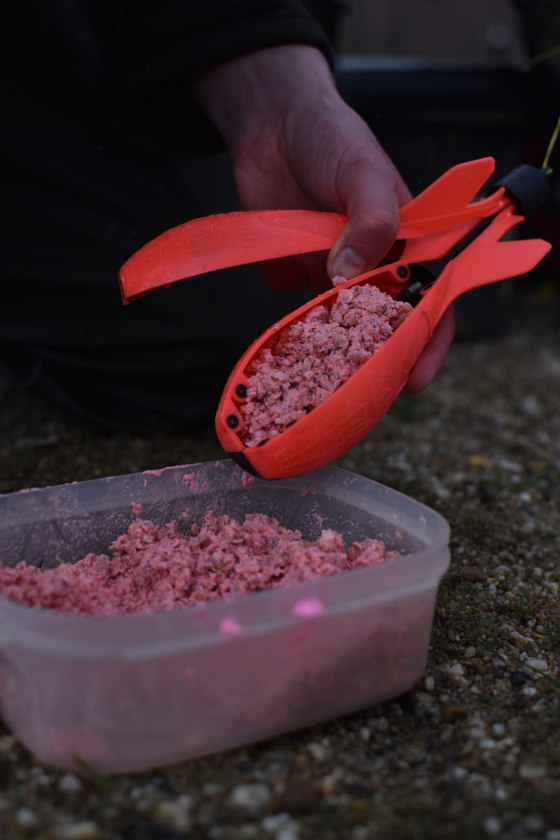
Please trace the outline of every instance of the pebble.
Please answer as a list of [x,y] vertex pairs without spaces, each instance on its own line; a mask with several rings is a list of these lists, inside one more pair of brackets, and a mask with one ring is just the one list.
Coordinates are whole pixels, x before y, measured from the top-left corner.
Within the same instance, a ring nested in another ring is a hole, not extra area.
[[99,827],[93,822],[88,820],[84,820],[65,826],[59,831],[58,836],[61,840],[99,840],[102,836]]
[[38,823],[37,815],[30,808],[22,807],[17,809],[14,816],[16,824],[23,829],[30,829],[36,827]]
[[317,742],[310,742],[307,746],[307,750],[313,759],[315,761],[319,763],[327,761],[330,757],[331,754],[329,749],[328,749],[323,745]]
[[496,817],[491,816],[484,819],[483,824],[484,829],[488,835],[493,836],[497,836],[501,834],[502,828],[502,824],[500,820]]
[[298,840],[299,836],[299,828],[297,823],[286,813],[280,813],[264,818],[260,824],[262,829],[273,836],[275,840]]
[[59,791],[68,794],[72,794],[80,792],[83,788],[83,784],[80,778],[75,773],[66,773],[60,777],[58,784]]
[[525,762],[519,766],[518,772],[520,777],[528,781],[534,781],[542,778],[546,775],[547,771],[545,766],[529,762]]
[[275,840],[298,840],[299,836],[299,832],[297,826],[294,822],[281,828],[275,836]]
[[523,671],[513,671],[510,675],[510,682],[515,686],[520,686],[531,680],[531,677]]
[[445,708],[443,715],[445,721],[449,723],[453,723],[457,721],[463,720],[468,716],[465,710],[459,707],[451,706]]
[[545,659],[539,658],[527,658],[525,664],[529,667],[538,671],[546,671],[548,668],[548,664]]
[[538,690],[535,686],[534,686],[527,685],[523,687],[522,692],[523,695],[529,697],[533,697],[537,694]]
[[269,789],[266,785],[259,783],[239,785],[233,788],[227,800],[228,806],[233,809],[255,815],[262,811],[270,801],[271,797],[271,793]]
[[15,736],[9,735],[4,735],[0,737],[0,750],[1,752],[12,750],[16,744],[16,740]]
[[271,834],[275,834],[291,820],[291,818],[289,814],[285,812],[280,812],[266,817],[262,819],[260,824],[264,831]]
[[178,831],[188,831],[192,824],[191,812],[193,805],[192,797],[185,794],[174,799],[168,799],[163,802],[158,802],[153,813],[155,819],[160,822]]
[[209,782],[202,785],[202,792],[203,794],[211,797],[216,796],[222,793],[224,788],[222,784],[214,782]]
[[538,832],[542,831],[544,825],[542,819],[539,815],[535,814],[531,814],[526,817],[523,822],[525,827],[532,832]]

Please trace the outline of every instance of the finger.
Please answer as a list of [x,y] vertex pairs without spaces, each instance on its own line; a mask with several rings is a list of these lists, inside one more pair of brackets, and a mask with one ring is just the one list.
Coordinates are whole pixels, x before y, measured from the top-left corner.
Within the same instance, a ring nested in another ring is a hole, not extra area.
[[350,279],[377,265],[392,245],[398,233],[399,221],[399,207],[410,199],[410,194],[404,183],[390,162],[383,157],[383,165],[371,164],[367,167],[352,167],[350,174],[346,176],[345,187],[348,193],[346,210],[349,220],[330,252],[327,265],[329,276],[343,276]]
[[405,388],[407,392],[414,394],[420,392],[432,381],[442,368],[455,333],[455,324],[453,307],[449,307],[436,326],[431,338],[412,370]]

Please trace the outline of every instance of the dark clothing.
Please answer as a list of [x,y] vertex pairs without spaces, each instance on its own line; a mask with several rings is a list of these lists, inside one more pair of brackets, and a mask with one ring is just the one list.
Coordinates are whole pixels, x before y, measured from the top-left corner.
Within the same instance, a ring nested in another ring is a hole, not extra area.
[[294,298],[268,292],[252,268],[183,281],[123,308],[117,282],[118,268],[132,253],[159,233],[190,218],[235,208],[235,194],[229,163],[221,152],[220,137],[188,93],[184,76],[212,64],[258,48],[297,42],[329,50],[324,33],[300,3],[289,0],[67,0],[36,0],[3,8],[3,90],[2,191],[6,218],[0,262],[4,296],[0,313],[0,366],[17,382],[33,388],[70,411],[110,427],[142,430],[183,428],[211,417],[227,375],[250,341],[294,305]]

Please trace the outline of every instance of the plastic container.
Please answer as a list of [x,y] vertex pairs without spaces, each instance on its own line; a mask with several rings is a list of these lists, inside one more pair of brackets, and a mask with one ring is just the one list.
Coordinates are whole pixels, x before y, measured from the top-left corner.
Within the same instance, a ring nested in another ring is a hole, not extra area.
[[[413,686],[425,667],[438,582],[449,564],[448,525],[440,515],[408,497],[365,478],[334,467],[279,481],[252,480],[230,461],[218,461],[20,492],[0,497],[0,560],[8,566],[23,561],[46,566],[75,561],[89,552],[103,552],[134,518],[133,505],[143,504],[142,516],[161,524],[173,520],[188,507],[198,516],[209,510],[236,516],[257,511],[276,516],[285,527],[298,528],[305,538],[317,538],[323,528],[337,529],[350,541],[376,536],[405,555],[386,564],[343,573],[314,582],[165,613],[107,618],[68,615],[19,605],[0,596],[0,711],[6,723],[37,758],[56,767],[72,768],[80,759],[107,773],[138,771],[234,747],[320,722],[395,697]],[[224,632],[238,622],[239,634]]]

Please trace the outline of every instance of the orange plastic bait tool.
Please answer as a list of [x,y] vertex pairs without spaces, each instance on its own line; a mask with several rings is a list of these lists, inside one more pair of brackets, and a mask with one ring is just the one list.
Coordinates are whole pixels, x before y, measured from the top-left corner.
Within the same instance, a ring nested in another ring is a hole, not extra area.
[[[495,168],[491,157],[454,166],[402,209],[397,244],[401,257],[317,296],[266,330],[241,357],[225,386],[216,416],[216,432],[225,451],[246,470],[265,479],[287,478],[325,465],[357,444],[383,416],[406,383],[411,370],[431,336],[435,326],[452,301],[470,289],[529,272],[551,248],[543,240],[499,241],[507,231],[537,209],[548,197],[548,172],[529,166],[519,167],[499,182],[489,197],[473,200]],[[340,290],[357,284],[372,284],[395,298],[409,301],[414,307],[390,338],[345,382],[321,404],[256,446],[244,446],[241,405],[247,398],[249,368],[262,349],[275,342],[280,331],[302,319],[315,305],[332,306]],[[124,303],[148,290],[185,277],[235,265],[330,248],[347,220],[343,215],[305,211],[270,211],[223,214],[189,222],[161,235],[132,256],[122,268],[119,277]]]

